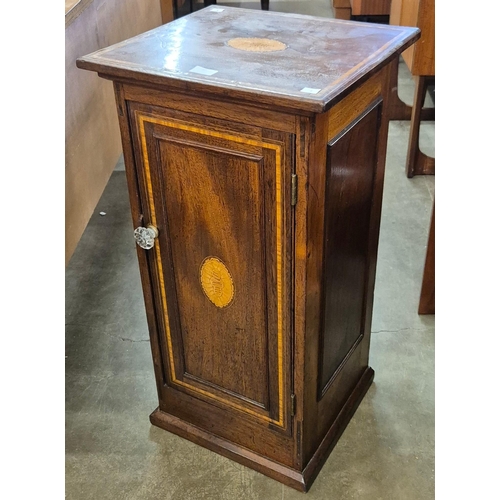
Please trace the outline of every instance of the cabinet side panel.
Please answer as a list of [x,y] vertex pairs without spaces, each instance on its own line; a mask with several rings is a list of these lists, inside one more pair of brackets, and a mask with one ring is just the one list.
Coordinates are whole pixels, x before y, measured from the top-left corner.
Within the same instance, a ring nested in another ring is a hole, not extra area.
[[[297,227],[302,229],[301,218],[306,217],[307,225],[305,230],[307,241],[305,250],[297,246],[296,253],[297,260],[296,271],[302,267],[299,257],[305,258],[305,293],[297,297],[297,306],[295,310],[298,339],[296,346],[298,353],[296,359],[301,359],[299,350],[304,349],[303,390],[297,384],[297,400],[299,409],[303,399],[303,440],[301,452],[301,464],[304,468],[316,452],[331,425],[341,410],[344,403],[367,367],[367,350],[364,346],[369,344],[369,339],[366,333],[355,352],[347,360],[341,371],[341,375],[336,377],[324,397],[320,401],[323,348],[322,332],[324,321],[324,260],[325,212],[325,198],[328,144],[340,137],[383,96],[386,83],[386,69],[376,73],[368,80],[350,93],[327,112],[316,116],[311,128],[311,135],[306,137],[307,153],[304,157],[306,171],[303,175],[304,179],[299,175],[299,194],[296,217]],[[304,324],[297,323],[297,314],[302,311]],[[301,212],[301,201],[306,207],[306,216]],[[301,309],[300,297],[305,298],[305,308]],[[383,172],[383,163],[380,163],[377,172]],[[305,188],[306,193],[300,193],[300,186]],[[359,147],[364,146],[364,137]],[[358,356],[357,351],[365,353]],[[301,241],[295,238],[299,246]],[[301,367],[296,363],[296,370]]]
[[364,323],[364,300],[366,293],[367,258],[374,178],[377,162],[377,150],[380,110],[381,104],[373,107],[351,126],[328,144],[327,171],[325,194],[324,276],[322,353],[320,381],[320,390],[322,394],[348,355],[353,351],[363,335]]

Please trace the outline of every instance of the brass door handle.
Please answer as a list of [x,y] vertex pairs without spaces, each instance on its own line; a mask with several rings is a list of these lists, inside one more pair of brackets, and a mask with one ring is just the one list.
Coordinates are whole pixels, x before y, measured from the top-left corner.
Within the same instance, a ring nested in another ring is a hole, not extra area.
[[142,248],[148,250],[153,248],[155,239],[158,235],[158,230],[154,225],[149,225],[146,227],[139,227],[134,230],[134,237],[137,244]]

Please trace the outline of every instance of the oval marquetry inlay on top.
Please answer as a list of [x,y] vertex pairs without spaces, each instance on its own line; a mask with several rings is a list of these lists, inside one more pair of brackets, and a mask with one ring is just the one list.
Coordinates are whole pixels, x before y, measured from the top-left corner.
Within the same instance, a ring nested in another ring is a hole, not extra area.
[[227,268],[221,260],[215,257],[207,257],[203,262],[200,268],[200,279],[203,291],[209,300],[216,306],[220,308],[226,307],[232,302],[234,295],[234,286],[232,277]]
[[285,50],[287,46],[283,43],[277,40],[270,39],[264,38],[235,38],[228,41],[228,45],[236,49],[245,51],[258,52],[265,52],[280,51]]

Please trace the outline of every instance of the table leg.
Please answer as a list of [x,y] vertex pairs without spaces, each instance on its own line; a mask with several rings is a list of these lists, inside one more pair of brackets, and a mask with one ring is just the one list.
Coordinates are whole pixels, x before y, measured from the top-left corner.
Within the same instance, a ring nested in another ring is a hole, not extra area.
[[433,206],[433,210],[429,233],[428,243],[425,263],[424,268],[418,314],[435,314],[435,206]]
[[[411,120],[412,106],[410,106],[401,100],[398,94],[398,76],[399,60],[397,57],[391,65],[390,84],[390,92],[388,109],[389,116],[389,120]],[[435,118],[435,108],[423,108],[421,111],[421,121],[433,121]]]
[[407,177],[411,178],[415,175],[433,175],[435,172],[435,159],[422,153],[419,147],[419,138],[420,126],[422,119],[422,110],[424,103],[427,87],[435,81],[433,76],[420,76],[415,77],[416,83],[415,90],[415,94],[411,117],[410,136],[406,165],[406,171]]
[[334,15],[335,19],[351,20],[351,8],[334,8]]

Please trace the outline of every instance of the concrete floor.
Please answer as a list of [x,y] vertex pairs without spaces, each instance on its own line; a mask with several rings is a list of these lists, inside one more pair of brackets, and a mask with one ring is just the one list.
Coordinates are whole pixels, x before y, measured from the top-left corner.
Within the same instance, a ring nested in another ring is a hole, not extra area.
[[[434,177],[424,176],[407,179],[404,170],[409,128],[409,122],[391,122],[390,128],[372,331],[371,364],[375,371],[375,381],[319,475],[307,496],[192,443],[150,425],[148,415],[158,405],[124,173],[119,166],[112,176],[66,271],[66,413],[66,495],[69,500],[136,500],[257,499],[262,500],[325,499],[416,500],[434,498],[434,316],[418,316],[417,310],[429,223],[434,193]],[[306,6],[315,15],[332,15],[329,1],[279,2],[271,1],[271,8],[304,12]],[[400,74],[400,96],[411,102],[413,86],[409,73],[402,62]],[[434,123],[425,123],[422,128],[422,150],[434,153]]]

